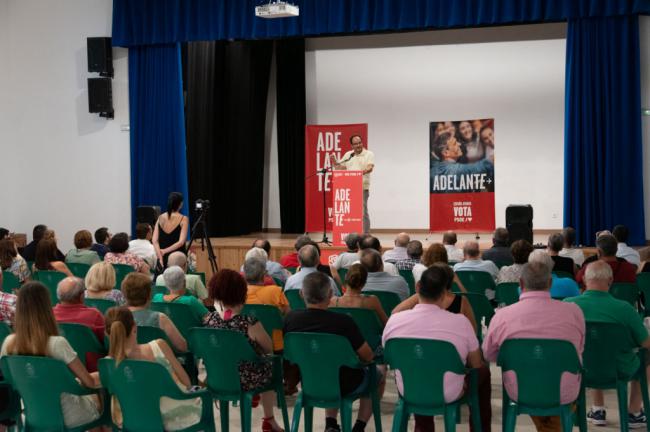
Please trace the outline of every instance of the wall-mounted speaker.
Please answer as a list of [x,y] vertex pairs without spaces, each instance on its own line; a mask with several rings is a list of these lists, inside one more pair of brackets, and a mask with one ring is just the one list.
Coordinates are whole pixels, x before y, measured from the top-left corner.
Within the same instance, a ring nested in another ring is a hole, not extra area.
[[506,209],[506,228],[509,234],[509,242],[512,243],[520,239],[526,240],[531,244],[533,244],[533,209],[531,205],[509,205]]
[[112,46],[111,37],[87,37],[87,49],[88,71],[98,73],[103,77],[113,77],[114,70],[113,69]]
[[101,117],[112,118],[114,117],[114,113],[112,99],[112,80],[109,78],[88,78],[89,113],[99,113]]

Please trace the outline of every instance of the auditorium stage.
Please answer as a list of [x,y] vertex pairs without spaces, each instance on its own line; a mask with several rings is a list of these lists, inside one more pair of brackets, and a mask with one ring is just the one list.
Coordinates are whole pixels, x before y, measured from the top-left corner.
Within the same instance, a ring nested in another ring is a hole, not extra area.
[[[284,255],[294,251],[294,244],[297,234],[283,234],[271,232],[260,232],[242,236],[210,238],[217,261],[218,268],[239,269],[243,262],[246,251],[251,247],[254,240],[258,238],[265,238],[269,240],[272,246],[270,259],[277,261]],[[197,270],[205,272],[208,279],[212,274],[208,260],[207,249],[201,250],[201,242],[195,242],[190,249],[196,253],[197,259]],[[426,248],[429,244],[442,241],[442,233],[429,233],[425,231],[407,230],[412,240],[420,240]],[[371,233],[380,240],[383,250],[391,249],[394,243],[394,239],[399,230],[378,230]],[[533,243],[546,245],[549,234],[561,230],[534,230]],[[482,251],[492,246],[492,232],[478,233],[480,247]],[[319,244],[323,255],[335,254],[347,249],[344,247],[330,246],[323,244]],[[466,240],[476,240],[477,233],[458,233],[458,240],[457,247],[461,247]],[[322,238],[322,233],[309,233],[310,237],[318,243]],[[590,255],[596,252],[594,248],[586,248],[585,254]]]

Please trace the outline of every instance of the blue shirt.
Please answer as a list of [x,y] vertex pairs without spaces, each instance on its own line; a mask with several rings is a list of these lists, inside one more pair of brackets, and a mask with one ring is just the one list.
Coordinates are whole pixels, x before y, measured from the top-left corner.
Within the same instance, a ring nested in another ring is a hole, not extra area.
[[573,279],[569,278],[560,278],[553,274],[552,275],[552,284],[550,292],[552,298],[560,298],[575,297],[580,295],[580,291],[577,283]]
[[[307,275],[319,271],[314,267],[302,267],[300,270],[290,277],[288,278],[284,288],[284,291],[295,289],[301,289],[303,280]],[[328,276],[332,290],[333,295],[337,296],[341,295],[335,281],[330,277]]]

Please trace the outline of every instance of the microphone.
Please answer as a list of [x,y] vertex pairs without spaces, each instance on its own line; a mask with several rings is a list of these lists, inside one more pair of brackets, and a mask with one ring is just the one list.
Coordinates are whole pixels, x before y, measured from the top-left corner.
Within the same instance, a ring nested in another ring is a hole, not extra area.
[[352,152],[352,154],[345,160],[338,163],[344,163],[349,161],[354,157],[356,156],[356,153]]

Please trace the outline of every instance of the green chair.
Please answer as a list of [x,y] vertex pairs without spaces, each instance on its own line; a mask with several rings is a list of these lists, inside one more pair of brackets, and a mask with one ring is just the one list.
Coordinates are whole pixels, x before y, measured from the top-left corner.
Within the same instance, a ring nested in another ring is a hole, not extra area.
[[[500,348],[497,364],[502,368],[502,373],[512,371],[516,374],[518,400],[514,401],[510,399],[504,387],[503,390],[503,432],[515,432],[517,415],[524,414],[539,416],[560,416],[563,432],[570,432],[573,427],[573,402],[566,404],[562,404],[560,398],[560,384],[563,373],[580,374],[581,370],[580,360],[574,346],[569,342],[564,340],[542,339],[507,339]],[[578,397],[578,405],[584,409],[584,391]]]
[[33,273],[33,279],[40,282],[48,288],[50,294],[50,298],[53,306],[59,302],[56,291],[59,282],[68,276],[64,273],[56,271],[46,271],[40,270]]
[[13,273],[6,270],[2,272],[2,291],[5,293],[13,294],[21,287],[20,281],[17,276]]
[[571,273],[565,271],[559,270],[551,272],[559,278],[566,278],[575,279],[574,275]]
[[107,352],[103,345],[89,327],[81,324],[71,323],[64,323],[60,322],[58,325],[60,335],[64,337],[76,352],[79,358],[84,365],[87,366],[87,356],[89,353],[96,354],[99,356],[104,356]]
[[[241,431],[246,432],[251,432],[252,396],[271,390],[275,391],[278,398],[278,404],[281,409],[285,431],[289,432],[289,424],[287,408],[284,395],[282,368],[282,360],[278,355],[270,358],[264,358],[257,355],[243,334],[234,331],[208,328],[195,328],[190,331],[189,343],[192,351],[199,358],[203,359],[207,375],[207,387],[214,400],[220,402],[221,432],[229,431],[229,402],[238,402],[240,406],[241,418]],[[250,362],[273,361],[273,377],[268,386],[244,392],[241,388],[239,366],[243,361]]]
[[[636,347],[626,328],[619,324],[587,321],[586,325],[585,344],[583,355],[583,362],[584,370],[582,384],[583,388],[606,389],[613,389],[617,391],[619,414],[621,420],[620,429],[625,432],[628,430],[628,403],[627,386],[629,381],[638,380],[642,383],[641,388],[645,407],[649,406],[647,382],[645,376],[644,357],[641,357],[641,366],[637,374],[632,376],[625,376],[617,370],[617,356],[621,353],[630,351]],[[578,414],[579,423],[581,432],[586,432],[586,407],[582,407]]]
[[399,273],[402,278],[408,283],[409,291],[409,295],[411,295],[415,294],[415,280],[413,274],[411,270],[399,270]]
[[13,333],[13,332],[11,328],[6,322],[0,321],[0,345],[1,347],[3,343],[7,336],[8,336]]
[[116,278],[115,289],[120,290],[122,282],[126,276],[130,273],[134,272],[135,270],[131,265],[123,264],[112,264],[116,274]]
[[614,282],[610,287],[609,291],[612,296],[620,300],[626,301],[636,308],[639,297],[639,289],[636,283],[630,283]]
[[451,291],[454,293],[460,293],[462,292],[459,286],[456,282],[452,282],[452,287]]
[[90,265],[82,263],[66,263],[66,265],[73,275],[82,279],[84,279],[86,275],[90,268]]
[[470,293],[476,293],[485,295],[486,288],[487,289],[495,290],[495,281],[489,273],[482,271],[466,271],[461,270],[456,272],[457,275],[466,289]]
[[285,283],[282,279],[275,277],[273,277],[274,283],[278,286],[282,288],[284,287]]
[[291,274],[295,274],[297,270],[297,267],[288,267],[285,269],[291,273]]
[[[350,432],[352,427],[352,405],[353,401],[363,396],[370,396],[372,402],[373,416],[376,431],[382,431],[381,416],[377,387],[377,381],[376,368],[374,363],[367,365],[362,364],[347,339],[339,335],[315,333],[290,333],[285,336],[285,344],[284,357],[299,367],[301,375],[301,389],[295,404],[291,428],[291,432],[298,432],[301,412],[304,408],[305,432],[312,432],[313,408],[339,408],[341,413],[342,432]],[[344,396],[340,394],[339,371],[342,366],[360,369],[368,366],[369,379],[368,390],[363,393],[355,393]]]
[[104,404],[104,409],[99,418],[89,423],[73,428],[67,428],[64,423],[63,414],[61,406],[61,394],[65,393],[73,395],[104,395],[106,401],[106,393],[101,389],[90,389],[81,386],[64,362],[53,358],[30,356],[16,356],[12,355],[3,357],[0,361],[3,375],[7,381],[21,396],[25,410],[25,431],[57,431],[80,432],[102,425],[110,425],[110,409],[107,409],[108,404]]
[[501,269],[502,267],[509,266],[513,264],[512,262],[498,261],[494,261],[494,264],[498,267],[496,268]]
[[241,315],[246,315],[254,317],[259,320],[269,336],[273,336],[274,331],[282,331],[284,324],[282,315],[278,307],[271,305],[247,304],[242,308]]
[[151,294],[152,298],[156,295],[159,294],[167,295],[169,292],[166,286],[162,285],[154,285],[152,288]]
[[202,322],[196,318],[190,306],[185,304],[166,302],[152,302],[149,309],[160,312],[168,316],[178,329],[185,339],[188,339],[189,335],[189,330],[194,327],[202,327]]
[[[8,401],[4,410],[0,412],[0,421],[13,420],[16,424],[16,430],[22,430],[22,418],[21,420],[22,408],[20,402],[20,397],[16,391],[9,385],[5,379],[0,379],[0,388],[6,388],[8,393]],[[0,345],[1,347],[5,340],[13,331],[7,323],[0,321]]]
[[189,274],[198,275],[200,278],[204,286],[206,286],[206,273],[204,272],[187,272],[187,274]]
[[337,270],[337,271],[342,284],[346,283],[345,282],[345,279],[347,275],[348,269],[343,267]]
[[285,290],[284,293],[288,300],[291,310],[296,310],[305,309],[306,307],[304,300],[300,294],[300,289],[292,289],[290,290]]
[[390,316],[394,308],[401,303],[401,300],[397,293],[384,291],[369,290],[363,289],[362,294],[367,296],[372,295],[376,296],[379,300],[386,315]]
[[158,363],[154,362],[138,360],[123,360],[117,366],[114,359],[106,358],[99,361],[100,377],[103,385],[119,401],[122,412],[123,420],[122,431],[139,431],[146,432],[163,431],[163,421],[160,409],[160,398],[167,397],[176,400],[187,400],[200,398],[202,403],[202,412],[200,422],[182,431],[215,431],[212,402],[209,391],[204,389],[191,392],[181,391],[165,367]]
[[454,345],[446,341],[409,338],[395,338],[387,341],[384,354],[388,365],[393,369],[399,371],[403,381],[403,394],[398,394],[398,400],[393,420],[393,432],[405,432],[410,414],[429,415],[444,415],[445,431],[456,431],[456,426],[458,409],[462,403],[468,404],[471,411],[471,421],[476,432],[481,432],[480,413],[478,395],[478,370],[470,369],[470,382],[468,390],[462,397],[451,403],[445,402],[443,381],[446,373],[465,374],[466,369]]
[[496,285],[496,290],[495,299],[498,305],[503,305],[507,306],[518,302],[519,298],[519,283],[515,282],[509,282],[505,283],[500,283]]
[[472,308],[476,320],[477,328],[477,334],[479,341],[483,341],[482,327],[481,323],[485,318],[485,325],[488,326],[495,313],[494,309],[485,295],[470,292],[468,293],[460,293],[459,295],[465,296],[468,300]]
[[639,290],[643,297],[644,303],[644,316],[650,316],[650,273],[637,273],[636,283]]
[[89,298],[84,298],[84,304],[89,307],[92,307],[97,309],[104,315],[109,308],[118,306],[114,300],[107,299]]
[[382,335],[384,326],[380,321],[377,315],[373,310],[362,308],[333,307],[328,309],[334,312],[346,314],[354,320],[366,341],[374,352],[376,353],[377,348],[381,346]]

